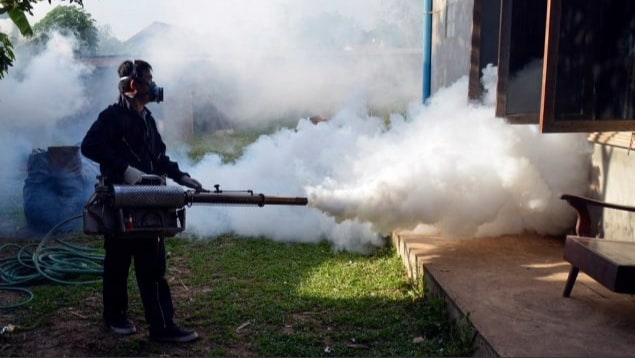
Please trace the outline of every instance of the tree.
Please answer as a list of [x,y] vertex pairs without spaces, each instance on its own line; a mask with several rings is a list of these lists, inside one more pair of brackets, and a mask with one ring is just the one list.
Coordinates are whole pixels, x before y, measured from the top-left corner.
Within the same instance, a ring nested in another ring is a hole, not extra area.
[[95,21],[88,12],[83,9],[72,6],[58,6],[46,14],[44,18],[33,26],[34,38],[34,43],[41,46],[47,44],[51,31],[57,31],[65,36],[73,35],[78,41],[78,47],[75,52],[80,55],[94,55],[98,45],[98,32],[95,25]]
[[[33,15],[33,4],[42,0],[0,0],[0,16],[7,14],[8,16],[17,27],[22,36],[28,37],[33,35],[33,31],[27,18],[26,14]],[[15,59],[12,42],[7,34],[0,32],[0,79],[2,79],[7,72],[9,67],[12,66]],[[83,7],[83,0],[69,0],[69,3],[76,3]],[[52,0],[47,0],[50,4]]]

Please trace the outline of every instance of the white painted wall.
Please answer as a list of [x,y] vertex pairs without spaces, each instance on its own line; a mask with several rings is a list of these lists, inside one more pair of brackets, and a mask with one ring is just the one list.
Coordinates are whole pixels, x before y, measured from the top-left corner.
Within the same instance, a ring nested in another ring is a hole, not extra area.
[[439,89],[451,84],[460,78],[469,74],[472,30],[472,17],[474,0],[433,0],[433,7],[432,54],[431,93],[435,92]]
[[[593,169],[591,174],[590,183],[591,196],[600,200],[630,206],[635,206],[635,170],[633,170],[635,163],[635,151],[629,151],[623,148],[607,145],[595,144],[592,159]],[[600,236],[611,239],[635,241],[635,213],[617,210],[606,209],[601,212],[593,212],[594,219],[596,220],[595,227],[598,231]]]

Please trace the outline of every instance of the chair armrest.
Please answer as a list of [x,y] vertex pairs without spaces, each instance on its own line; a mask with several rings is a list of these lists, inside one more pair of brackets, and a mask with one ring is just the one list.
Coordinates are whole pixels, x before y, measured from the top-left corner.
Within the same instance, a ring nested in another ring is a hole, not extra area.
[[583,236],[592,237],[593,235],[590,228],[591,222],[588,206],[596,206],[613,209],[626,211],[635,212],[635,207],[605,202],[598,200],[576,195],[568,194],[562,194],[560,198],[567,201],[577,212],[578,216],[576,227],[576,232],[578,236]]

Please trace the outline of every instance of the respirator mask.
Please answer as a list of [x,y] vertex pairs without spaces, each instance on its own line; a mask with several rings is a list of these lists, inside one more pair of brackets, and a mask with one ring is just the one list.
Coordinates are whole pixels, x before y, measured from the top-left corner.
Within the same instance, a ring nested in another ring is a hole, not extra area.
[[156,83],[156,82],[153,81],[149,83],[148,82],[149,88],[150,101],[159,103],[163,101],[163,87],[159,87]]
[[138,78],[135,80],[144,83],[147,87],[148,85],[148,93],[150,102],[156,102],[158,103],[163,101],[163,87],[159,87],[154,81],[146,81],[142,79]]
[[[163,87],[159,87],[154,81],[144,81],[141,79],[136,79],[136,81],[140,81],[148,86],[148,93],[150,102],[156,102],[158,103],[164,101],[164,91]],[[130,77],[126,76],[120,79],[119,87],[123,94],[128,86],[126,83],[130,81]],[[129,92],[125,92],[127,94]]]

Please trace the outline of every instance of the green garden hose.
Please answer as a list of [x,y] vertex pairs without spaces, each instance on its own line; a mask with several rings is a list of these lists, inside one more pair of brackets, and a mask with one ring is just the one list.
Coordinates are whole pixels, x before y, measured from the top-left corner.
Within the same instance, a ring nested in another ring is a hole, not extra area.
[[[77,215],[61,222],[52,228],[37,245],[33,244],[21,245],[11,243],[0,246],[0,291],[11,291],[23,293],[28,297],[20,302],[8,304],[0,304],[0,309],[12,308],[24,305],[31,301],[34,296],[31,291],[23,287],[28,284],[47,280],[62,284],[73,285],[100,283],[103,270],[103,254],[99,253],[97,249],[72,244],[55,235],[58,228],[74,220],[82,218],[82,215]],[[12,249],[16,254],[7,256],[1,253]]]

